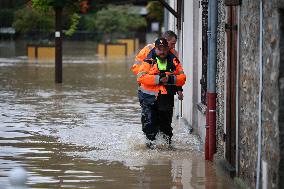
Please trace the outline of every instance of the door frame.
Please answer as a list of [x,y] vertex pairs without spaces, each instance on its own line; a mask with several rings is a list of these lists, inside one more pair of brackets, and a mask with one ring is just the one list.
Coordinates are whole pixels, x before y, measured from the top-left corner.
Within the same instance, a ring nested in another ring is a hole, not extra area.
[[227,66],[226,89],[226,110],[225,114],[226,118],[226,126],[225,149],[226,147],[225,153],[225,157],[229,164],[234,168],[236,167],[236,127],[236,96],[237,90],[236,92],[237,86],[237,70],[238,38],[238,21],[237,6],[227,6],[227,23],[225,27],[227,38],[227,63],[226,61]]

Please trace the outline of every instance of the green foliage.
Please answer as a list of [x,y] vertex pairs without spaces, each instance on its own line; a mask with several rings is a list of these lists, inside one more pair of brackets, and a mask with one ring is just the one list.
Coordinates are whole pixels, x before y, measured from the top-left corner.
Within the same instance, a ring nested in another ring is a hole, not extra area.
[[79,7],[79,5],[82,0],[32,0],[32,4],[33,8],[40,10],[45,11],[51,7],[55,8],[58,7],[63,7],[61,8],[67,7],[69,9],[77,10]]
[[54,26],[54,13],[53,8],[58,7],[64,7],[63,18],[63,24],[64,28],[70,27],[69,28],[66,33],[66,35],[71,35],[75,33],[78,28],[78,24],[85,29],[85,28],[91,31],[97,30],[102,33],[127,33],[132,30],[138,29],[138,28],[146,26],[146,20],[137,13],[139,11],[131,11],[132,7],[128,6],[118,6],[110,5],[106,8],[105,8],[90,16],[85,16],[84,14],[84,19],[81,20],[81,16],[76,13],[79,9],[79,4],[82,0],[32,0],[33,9],[23,9],[17,12],[17,20],[12,24],[18,32],[28,33],[32,31],[38,31],[49,32],[53,30]]
[[81,0],[32,0],[32,7],[41,12],[48,12],[52,8],[60,7],[65,9],[64,17],[65,15],[70,18],[71,22],[69,28],[66,32],[66,35],[70,36],[74,34],[76,32],[77,28],[80,18],[80,16],[76,13],[79,9],[79,4]]
[[71,18],[71,25],[69,29],[65,32],[67,34],[65,35],[71,36],[76,32],[79,21],[81,17],[76,13],[74,13]]
[[12,26],[13,21],[14,17],[14,14],[12,10],[7,9],[4,9],[0,10],[0,27],[8,27]]
[[53,4],[54,2],[54,0],[32,0],[32,4],[33,8],[37,9],[37,10],[45,12],[48,11]]
[[24,33],[30,33],[34,31],[39,31],[44,33],[48,33],[51,32],[54,26],[54,22],[53,20],[52,13],[46,13],[40,12],[34,9],[25,8],[16,12],[16,18],[13,24],[13,26],[16,30],[16,31]]
[[146,20],[142,17],[136,13],[131,13],[131,7],[127,6],[117,6],[109,5],[108,7],[99,11],[94,19],[95,19],[95,25],[97,29],[101,32],[108,33],[125,33],[132,29],[136,29],[140,27],[145,27],[146,25]]
[[81,19],[79,24],[81,29],[84,30],[90,31],[92,32],[96,30],[96,23],[94,17],[95,19],[95,15],[94,14],[90,14],[88,15],[83,15],[82,14]]
[[151,1],[153,2],[149,2],[147,6],[148,13],[147,18],[151,19],[149,20],[157,21],[161,23],[163,23],[164,15],[164,8],[161,4],[160,2],[156,1]]

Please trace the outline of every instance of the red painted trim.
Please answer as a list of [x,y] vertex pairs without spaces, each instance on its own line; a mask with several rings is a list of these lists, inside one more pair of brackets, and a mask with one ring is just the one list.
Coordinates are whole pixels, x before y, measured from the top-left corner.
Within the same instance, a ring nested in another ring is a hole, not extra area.
[[216,98],[217,94],[215,93],[207,93],[208,100],[207,109],[208,120],[209,132],[209,160],[212,161],[213,161],[213,156],[216,152]]
[[[206,113],[206,129],[205,144],[205,160],[209,160],[209,115],[208,108],[207,106]],[[206,104],[208,104],[208,93],[205,95],[207,95],[206,100],[207,101]]]

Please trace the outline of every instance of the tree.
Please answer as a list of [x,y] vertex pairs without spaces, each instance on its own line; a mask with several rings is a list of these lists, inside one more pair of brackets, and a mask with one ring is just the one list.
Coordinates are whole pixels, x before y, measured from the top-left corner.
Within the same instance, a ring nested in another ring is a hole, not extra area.
[[120,33],[127,33],[132,30],[137,29],[140,27],[145,27],[146,25],[146,20],[138,14],[133,12],[131,12],[131,7],[129,6],[119,6],[109,5],[108,7],[101,10],[97,12],[96,16],[94,17],[95,21],[95,26],[99,31],[107,34]]
[[[62,11],[64,7],[71,7],[71,9],[76,9],[79,5],[80,0],[32,0],[33,6],[35,8],[39,10],[43,10],[43,11],[47,10],[51,7],[54,9],[55,13],[55,82],[58,83],[62,83]],[[80,19],[76,15],[74,18],[73,16],[73,21],[76,21],[76,19]],[[76,25],[71,28],[71,29],[75,30],[76,29]],[[78,22],[75,22],[75,24],[78,24]]]
[[25,9],[21,9],[16,12],[16,18],[13,24],[13,26],[16,30],[18,32],[29,34],[33,33],[33,32],[37,31],[41,32],[45,34],[49,34],[52,30],[54,26],[53,16],[53,12],[48,12],[44,13],[37,10],[28,8],[23,8]]
[[12,27],[13,21],[14,23],[14,12],[20,8],[21,8],[25,5],[26,1],[27,0],[0,0],[0,27]]
[[74,34],[77,29],[77,26],[79,22],[80,18],[80,16],[76,13],[79,12],[80,6],[80,2],[83,0],[32,0],[32,7],[41,12],[50,12],[48,11],[52,8],[55,9],[59,8],[63,9],[63,7],[65,11],[64,15],[71,19],[71,23],[68,30],[66,31],[66,35],[68,35],[70,36]]
[[[110,5],[107,9],[100,10],[97,14],[96,21],[95,21],[97,28],[103,32],[111,33],[114,32],[128,32],[128,29],[133,29],[142,26],[146,26],[146,21],[141,17],[137,14],[131,13],[129,12],[128,7],[124,6],[115,7]],[[80,7],[80,2],[83,0],[32,0],[33,7],[39,10],[46,11],[52,7],[55,12],[55,73],[55,83],[62,83],[62,37],[61,30],[62,11],[64,7],[68,8],[74,13],[78,12]],[[73,27],[71,24],[71,29],[74,33],[77,27],[78,21],[81,18],[76,14],[72,19],[73,23]]]
[[151,19],[149,20],[157,21],[162,24],[163,23],[164,15],[164,8],[161,4],[160,2],[156,1],[151,1],[153,2],[149,2],[147,6],[148,13],[147,18]]
[[161,4],[160,2],[156,1],[151,1],[153,2],[149,2],[147,6],[148,13],[147,18],[148,18],[150,22],[151,21],[159,22],[159,33],[161,33],[161,27],[163,23],[164,15],[164,8]]

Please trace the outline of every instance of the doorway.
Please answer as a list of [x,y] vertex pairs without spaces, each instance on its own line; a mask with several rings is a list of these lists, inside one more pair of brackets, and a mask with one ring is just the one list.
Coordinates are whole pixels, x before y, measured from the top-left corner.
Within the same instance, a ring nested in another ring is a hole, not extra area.
[[237,31],[237,6],[228,6],[228,10],[227,23],[225,26],[227,38],[227,66],[226,95],[226,139],[225,137],[226,145],[226,151],[225,155],[226,159],[231,166],[235,169],[236,163],[236,85],[237,63]]

